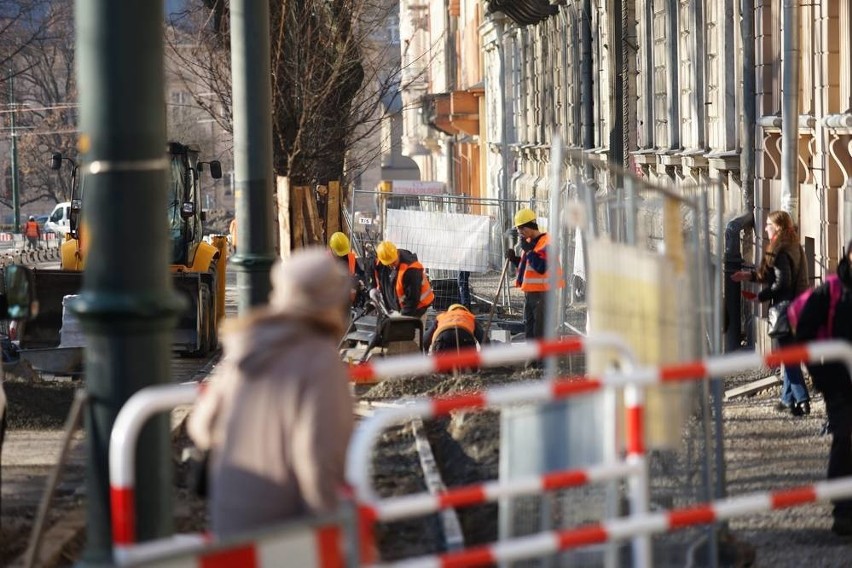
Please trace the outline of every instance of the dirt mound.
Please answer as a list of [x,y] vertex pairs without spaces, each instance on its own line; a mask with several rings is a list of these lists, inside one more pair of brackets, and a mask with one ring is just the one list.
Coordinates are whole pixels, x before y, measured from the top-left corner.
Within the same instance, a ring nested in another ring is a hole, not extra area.
[[7,416],[9,429],[31,429],[40,430],[59,429],[63,428],[70,409],[76,390],[82,386],[72,382],[49,381],[33,382],[28,382],[17,380],[6,380],[3,385],[8,401]]

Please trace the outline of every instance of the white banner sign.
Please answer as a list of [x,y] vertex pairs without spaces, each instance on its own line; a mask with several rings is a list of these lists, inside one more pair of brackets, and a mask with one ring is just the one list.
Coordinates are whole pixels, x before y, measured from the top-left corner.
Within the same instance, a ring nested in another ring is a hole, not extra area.
[[432,269],[463,270],[474,272],[485,272],[488,268],[488,250],[490,235],[490,217],[476,215],[387,209],[385,237],[399,248],[408,250],[416,254],[424,267]]

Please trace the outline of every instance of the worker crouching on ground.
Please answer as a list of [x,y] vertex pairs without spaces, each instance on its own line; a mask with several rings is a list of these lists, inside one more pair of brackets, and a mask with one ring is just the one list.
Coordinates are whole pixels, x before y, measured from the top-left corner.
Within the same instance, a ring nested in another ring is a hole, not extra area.
[[374,281],[389,312],[398,311],[401,315],[422,318],[434,299],[434,294],[429,280],[422,265],[415,254],[405,249],[399,249],[392,243],[388,241],[382,241],[376,248],[377,261],[374,268],[375,274]]
[[349,239],[343,232],[334,232],[329,239],[329,247],[337,259],[345,268],[350,276],[352,284],[352,290],[350,298],[354,306],[362,306],[366,296],[365,272],[351,248]]
[[230,323],[223,331],[224,357],[189,419],[188,431],[199,450],[210,450],[210,516],[213,533],[220,537],[302,516],[333,511],[338,505],[338,492],[344,481],[345,453],[353,427],[352,404],[346,368],[338,356],[337,342],[345,328],[351,282],[345,270],[321,248],[301,250],[272,268],[272,291],[268,305]]
[[463,304],[453,304],[444,312],[438,314],[435,320],[426,332],[424,342],[424,350],[433,353],[449,351],[456,351],[460,349],[472,347],[486,342],[483,328],[472,313]]
[[[510,247],[506,252],[506,259],[514,264],[517,268],[516,286],[522,290],[525,296],[524,311],[525,337],[530,340],[544,336],[544,318],[545,294],[549,287],[547,248],[549,244],[549,235],[539,230],[535,213],[529,209],[525,208],[518,211],[514,218],[514,224],[518,231],[522,253],[519,258],[514,249]],[[560,275],[559,287],[563,285]]]

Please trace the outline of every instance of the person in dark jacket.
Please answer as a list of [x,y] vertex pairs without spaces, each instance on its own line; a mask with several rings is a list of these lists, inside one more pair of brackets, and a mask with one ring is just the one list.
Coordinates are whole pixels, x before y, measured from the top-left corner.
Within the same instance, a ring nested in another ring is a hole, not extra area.
[[[824,396],[829,428],[832,438],[828,462],[827,478],[833,479],[852,475],[852,380],[844,363],[829,363],[821,365],[807,365],[815,386]],[[817,339],[820,328],[828,324],[829,337],[852,341],[852,240],[837,268],[837,274],[842,285],[841,295],[835,306],[832,321],[827,321],[831,297],[829,284],[825,283],[814,290],[801,311],[796,329],[796,341],[807,342]],[[852,498],[834,501],[832,531],[843,536],[852,536]]]
[[374,269],[374,282],[380,293],[384,304],[388,311],[398,311],[401,315],[422,318],[434,299],[434,295],[431,285],[422,265],[415,254],[405,249],[399,249],[392,243],[388,241],[382,241],[376,248],[376,255],[377,259]]
[[467,307],[461,304],[453,304],[444,312],[438,314],[435,320],[426,332],[424,342],[424,350],[434,353],[445,351],[455,351],[459,349],[485,343],[484,329]]
[[[809,278],[804,252],[799,242],[799,238],[791,217],[786,211],[772,211],[767,218],[765,229],[769,239],[764,257],[758,269],[734,272],[732,280],[739,282],[746,281],[760,282],[765,286],[753,299],[760,302],[769,301],[771,306],[786,301],[791,301],[808,288]],[[800,365],[784,365],[781,397],[776,409],[780,411],[790,412],[795,416],[801,416],[810,413],[810,397]],[[791,345],[795,340],[791,335],[777,339],[778,346],[783,347]]]

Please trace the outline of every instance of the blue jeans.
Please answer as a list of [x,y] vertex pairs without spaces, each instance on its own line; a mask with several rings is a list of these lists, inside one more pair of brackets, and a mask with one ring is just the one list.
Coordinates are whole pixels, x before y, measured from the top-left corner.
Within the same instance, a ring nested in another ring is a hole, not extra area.
[[457,280],[459,292],[460,303],[469,309],[471,306],[471,298],[469,281],[470,275],[470,271],[459,271]]
[[[792,365],[782,365],[782,379],[781,402],[788,406],[810,400],[808,390],[800,364],[797,363]],[[785,338],[777,340],[780,347],[787,347],[794,342],[790,339]]]

